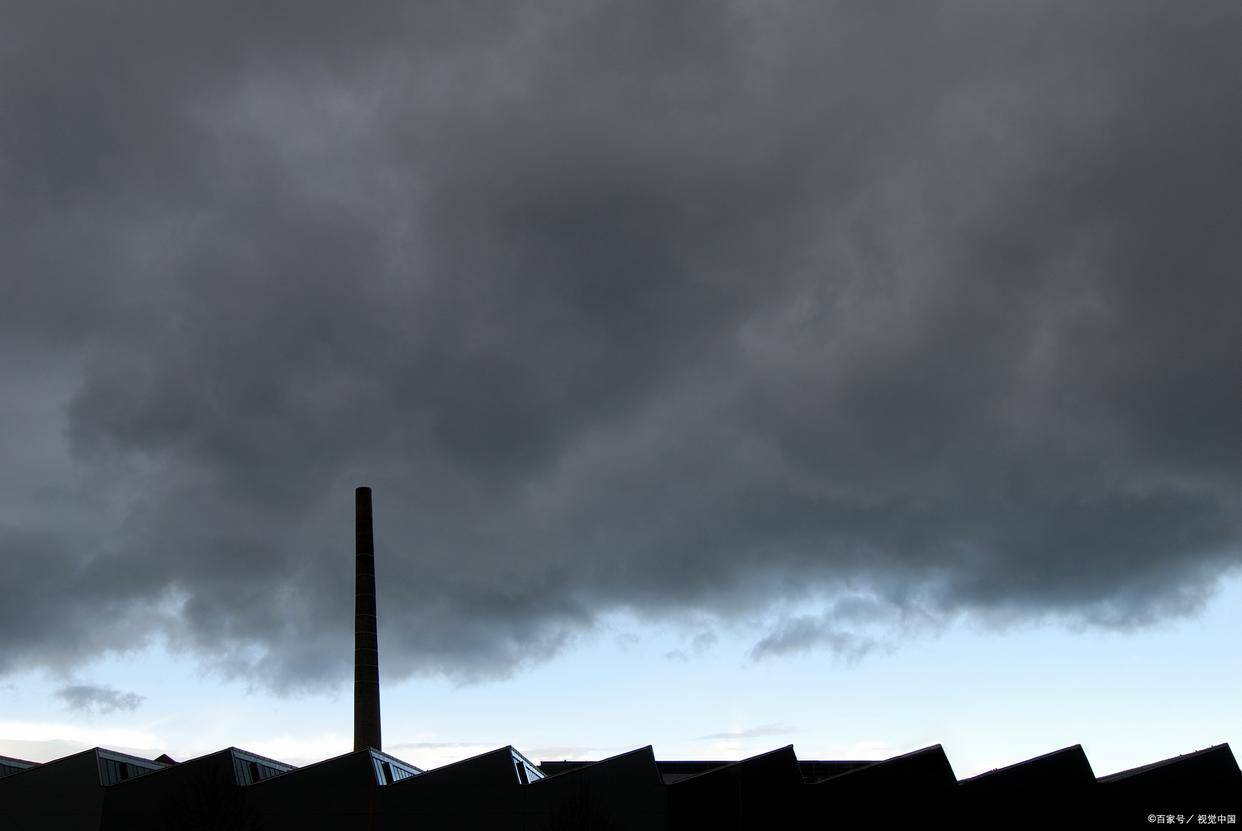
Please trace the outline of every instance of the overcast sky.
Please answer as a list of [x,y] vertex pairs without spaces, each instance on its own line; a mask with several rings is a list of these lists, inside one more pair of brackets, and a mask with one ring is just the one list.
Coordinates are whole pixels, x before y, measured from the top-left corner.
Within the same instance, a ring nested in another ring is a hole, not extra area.
[[1044,2],[302,3],[0,3],[0,679],[46,678],[69,713],[121,716],[155,704],[155,690],[104,684],[83,668],[150,652],[277,701],[328,695],[350,676],[353,486],[374,486],[383,679],[496,690],[529,674],[576,667],[625,630],[674,632],[661,667],[693,674],[702,657],[727,646],[744,666],[777,667],[811,658],[849,669],[895,652],[916,652],[957,624],[995,630],[1048,625],[1088,638],[1122,630],[1151,638],[1203,613],[1242,561],[1242,83],[1242,14],[1235,3]]

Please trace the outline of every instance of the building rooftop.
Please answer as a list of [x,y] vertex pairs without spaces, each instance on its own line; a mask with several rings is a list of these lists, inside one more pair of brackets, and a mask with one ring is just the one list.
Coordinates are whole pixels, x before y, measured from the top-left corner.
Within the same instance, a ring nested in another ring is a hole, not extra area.
[[1193,794],[1199,801],[1178,810],[1242,812],[1242,775],[1229,745],[1223,744],[1096,778],[1082,746],[1074,745],[958,781],[943,747],[936,745],[882,760],[799,760],[792,745],[735,761],[657,760],[649,745],[597,761],[547,761],[538,765],[509,745],[428,771],[377,749],[358,750],[300,768],[234,747],[178,763],[145,759],[97,747],[42,764],[0,757],[0,763],[21,770],[0,779],[0,816],[38,815],[40,827],[57,828],[57,818],[85,819],[86,827],[160,827],[158,823],[183,822],[205,811],[247,828],[302,828],[313,818],[388,817],[399,823],[441,824],[471,816],[504,822],[563,823],[558,827],[586,827],[599,818],[615,828],[695,828],[705,821],[715,827],[780,827],[818,821],[829,813],[840,819],[859,819],[880,804],[891,816],[906,817],[931,808],[982,817],[1016,800],[1046,807],[1083,807],[1116,811],[1132,805],[1158,811],[1155,803]]

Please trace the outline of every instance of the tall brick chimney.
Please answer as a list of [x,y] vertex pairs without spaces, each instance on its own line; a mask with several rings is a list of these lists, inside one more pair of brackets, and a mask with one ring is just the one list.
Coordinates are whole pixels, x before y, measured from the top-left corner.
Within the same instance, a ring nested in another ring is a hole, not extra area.
[[372,495],[370,487],[357,487],[355,494],[356,516],[356,554],[354,712],[354,750],[381,749],[380,704],[374,547],[372,516]]

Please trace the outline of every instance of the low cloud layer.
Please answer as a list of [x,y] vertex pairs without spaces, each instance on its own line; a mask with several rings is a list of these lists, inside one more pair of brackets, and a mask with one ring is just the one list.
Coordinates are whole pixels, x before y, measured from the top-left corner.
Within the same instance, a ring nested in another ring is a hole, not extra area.
[[[1242,191],[1242,17],[1234,4],[1031,3],[1027,4],[546,3],[473,11],[469,5],[51,3],[7,5],[0,45],[0,252],[0,465],[0,674],[42,665],[54,669],[157,639],[280,691],[338,682],[349,672],[353,485],[374,485],[385,678],[431,673],[467,681],[504,676],[557,655],[612,611],[658,621],[779,620],[755,641],[756,657],[838,645],[838,602],[860,596],[903,626],[967,615],[1133,627],[1196,611],[1241,560],[1242,385],[1238,381]],[[787,604],[824,603],[824,616],[780,617]]]

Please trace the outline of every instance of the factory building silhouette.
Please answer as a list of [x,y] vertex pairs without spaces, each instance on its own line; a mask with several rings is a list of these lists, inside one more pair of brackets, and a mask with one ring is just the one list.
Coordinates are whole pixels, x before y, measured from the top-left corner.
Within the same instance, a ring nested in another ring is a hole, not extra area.
[[[673,761],[656,759],[650,745],[598,761],[533,761],[510,745],[428,771],[382,752],[375,561],[371,489],[359,486],[355,493],[355,626],[354,751],[300,768],[233,747],[181,762],[164,755],[150,760],[98,747],[42,764],[0,756],[0,829],[92,829],[138,831],[193,829],[359,829],[568,829],[823,828],[863,823],[880,826],[943,823],[960,827],[1046,826],[1100,822],[1106,828],[1158,824],[1236,824],[1242,811],[1242,773],[1227,743],[1099,777],[1079,744],[959,781],[940,744],[882,760],[802,760],[791,745],[738,761]],[[831,690],[824,690],[825,706],[831,706]]]

